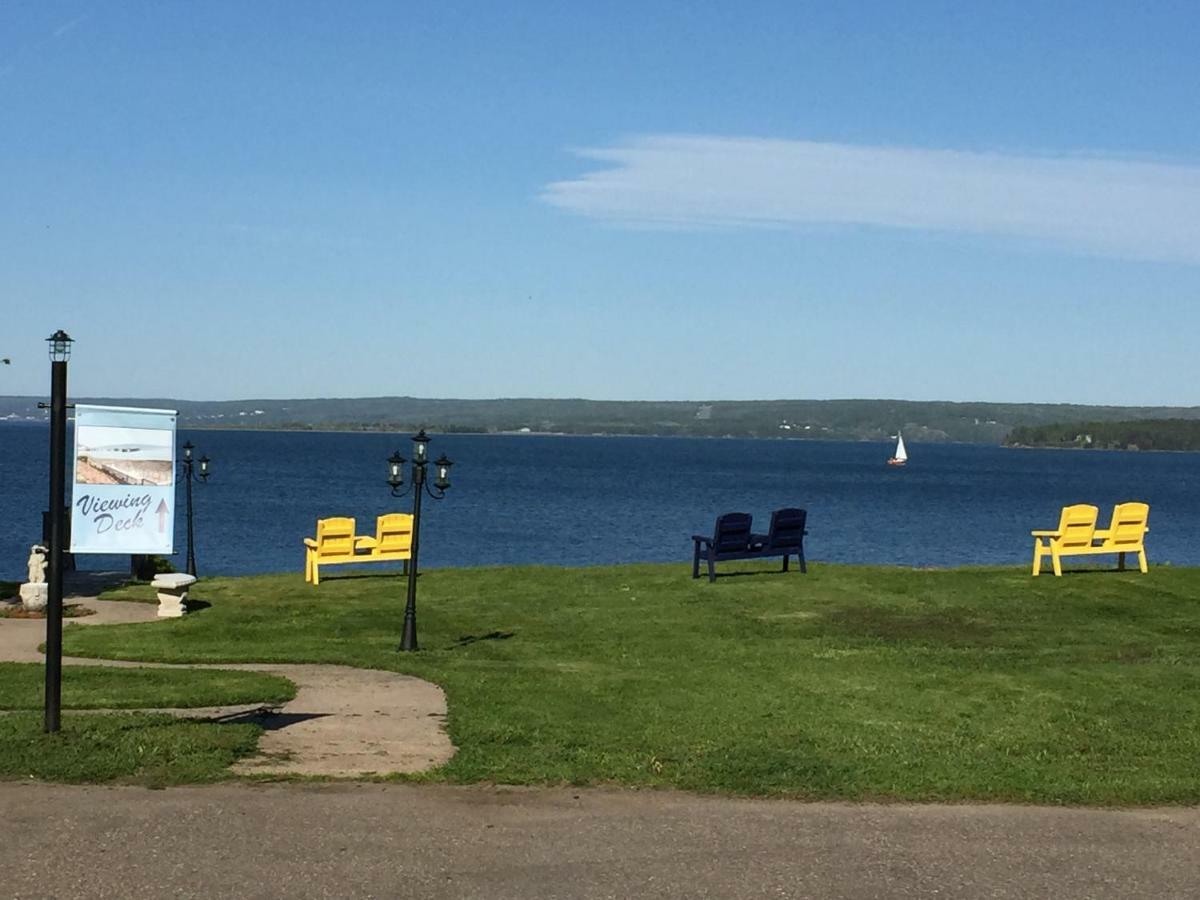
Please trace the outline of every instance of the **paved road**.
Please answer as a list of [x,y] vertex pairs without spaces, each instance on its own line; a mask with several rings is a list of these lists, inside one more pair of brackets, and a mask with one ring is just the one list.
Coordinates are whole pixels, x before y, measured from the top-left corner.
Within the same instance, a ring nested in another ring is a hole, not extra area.
[[137,788],[79,787],[0,783],[0,895],[7,897],[184,897],[659,898],[908,898],[1192,898],[1200,896],[1200,810],[1107,811],[1011,807],[839,805],[705,798],[667,792],[540,790],[363,784],[222,785],[153,791]]

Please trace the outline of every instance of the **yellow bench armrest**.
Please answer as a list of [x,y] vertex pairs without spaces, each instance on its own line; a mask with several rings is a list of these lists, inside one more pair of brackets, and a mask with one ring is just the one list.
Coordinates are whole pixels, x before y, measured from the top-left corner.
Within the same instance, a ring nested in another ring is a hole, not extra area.
[[315,540],[311,538],[305,538],[304,541],[305,546],[314,549],[318,546]]
[[355,536],[355,549],[373,549],[377,547],[378,543],[375,538],[367,536]]
[[1031,532],[1032,537],[1061,537],[1061,532],[1057,531],[1036,530]]

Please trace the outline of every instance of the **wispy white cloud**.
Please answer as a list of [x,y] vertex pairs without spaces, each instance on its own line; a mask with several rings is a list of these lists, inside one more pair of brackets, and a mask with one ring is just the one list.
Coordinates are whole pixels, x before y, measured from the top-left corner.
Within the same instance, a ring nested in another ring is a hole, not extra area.
[[83,14],[72,19],[56,28],[53,33],[53,38],[59,38],[63,36],[85,22],[90,18],[89,14]]
[[1200,264],[1200,166],[1099,156],[1044,156],[690,135],[653,135],[623,141],[611,147],[576,151],[580,157],[611,165],[573,179],[548,184],[541,194],[545,202],[576,213],[629,225],[684,228],[733,227],[864,226],[1022,238],[1104,256]]
[[82,14],[59,25],[48,36],[27,45],[21,47],[6,61],[0,65],[0,77],[7,76],[16,70],[19,64],[27,58],[37,55],[54,41],[58,40],[90,19],[90,14]]

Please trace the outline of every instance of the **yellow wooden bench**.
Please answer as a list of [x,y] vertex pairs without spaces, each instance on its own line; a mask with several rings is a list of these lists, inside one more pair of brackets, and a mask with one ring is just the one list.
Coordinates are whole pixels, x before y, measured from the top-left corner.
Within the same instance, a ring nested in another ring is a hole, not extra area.
[[1118,568],[1124,570],[1126,553],[1138,553],[1140,572],[1147,573],[1148,568],[1144,545],[1144,534],[1149,530],[1147,526],[1149,505],[1139,502],[1127,502],[1115,506],[1109,529],[1095,529],[1099,510],[1093,505],[1081,504],[1065,507],[1062,511],[1058,528],[1052,531],[1031,531],[1034,540],[1033,575],[1040,575],[1042,561],[1046,555],[1051,557],[1054,574],[1061,577],[1061,558],[1065,556],[1108,554],[1118,554]]
[[305,581],[319,586],[319,571],[321,566],[341,564],[361,564],[379,562],[403,561],[406,572],[411,553],[413,516],[397,513],[378,516],[375,537],[355,535],[356,525],[354,518],[338,517],[318,520],[315,538],[305,538]]

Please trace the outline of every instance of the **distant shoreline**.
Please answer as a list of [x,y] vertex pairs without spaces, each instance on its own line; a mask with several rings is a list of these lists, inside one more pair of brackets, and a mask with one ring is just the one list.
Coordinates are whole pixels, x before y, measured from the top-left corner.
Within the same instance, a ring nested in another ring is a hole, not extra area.
[[[760,440],[885,442],[901,431],[912,444],[957,443],[1000,447],[1007,439],[1034,445],[1049,437],[1058,442],[1063,428],[1086,422],[1088,432],[1103,434],[1105,446],[1135,444],[1180,450],[1194,442],[1121,440],[1125,433],[1108,436],[1113,423],[1152,422],[1174,434],[1185,421],[1195,428],[1200,445],[1200,407],[1135,407],[1068,404],[846,399],[832,400],[773,399],[761,400],[643,401],[517,398],[474,400],[390,396],[382,397],[199,401],[166,398],[75,397],[76,404],[151,406],[178,410],[180,428],[328,433],[386,433],[424,428],[442,434],[561,436],[739,438]],[[34,397],[0,396],[0,421],[45,421]]]
[[[638,434],[619,432],[604,432],[582,433],[558,431],[447,431],[433,430],[430,434],[439,437],[459,436],[511,437],[575,437],[726,440],[787,440],[800,442],[827,443],[845,442],[852,443],[890,443],[893,439],[808,438],[779,435],[767,437],[750,435]],[[357,428],[334,428],[256,427],[217,425],[186,425],[180,426],[180,430],[201,431],[311,434],[408,434],[413,429]],[[974,442],[941,441],[936,443],[970,444]],[[995,446],[988,444],[977,444],[981,446]]]
[[[802,436],[793,433],[773,435],[731,434],[654,434],[619,432],[526,431],[516,430],[490,431],[456,430],[452,431],[433,430],[432,434],[442,437],[452,436],[519,437],[686,439],[722,440],[785,441],[804,443],[863,443],[888,445],[894,437]],[[180,431],[233,432],[298,434],[347,434],[407,436],[417,430],[410,426],[393,428],[375,427],[308,427],[223,424],[194,424],[185,422],[179,425]],[[1113,447],[1022,444],[1009,444],[1001,441],[937,440],[915,441],[909,438],[908,443],[916,447],[946,445],[993,447],[1009,450],[1037,450],[1148,453],[1200,453],[1200,449],[1121,448]],[[49,420],[23,419],[0,419],[0,430],[5,426],[39,428],[48,428]]]
[[1085,447],[1074,446],[1009,444],[1001,444],[1002,449],[1021,450],[1044,450],[1095,453],[1130,453],[1153,454],[1177,454],[1200,453],[1200,449],[1192,450],[1185,450],[1150,448]]

